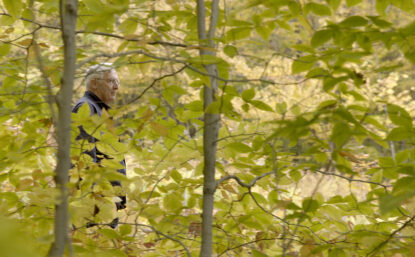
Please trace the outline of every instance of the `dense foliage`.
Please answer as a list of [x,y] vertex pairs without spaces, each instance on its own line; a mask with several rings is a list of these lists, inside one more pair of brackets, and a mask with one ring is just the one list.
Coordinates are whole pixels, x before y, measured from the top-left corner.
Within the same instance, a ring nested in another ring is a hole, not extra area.
[[[83,74],[88,66],[102,62],[113,62],[122,81],[117,104],[101,117],[90,115],[87,107],[73,115],[70,182],[71,246],[66,253],[70,256],[198,256],[200,251],[203,184],[203,115],[207,113],[221,114],[216,159],[216,184],[213,228],[213,253],[219,256],[414,256],[415,182],[415,158],[413,116],[415,112],[412,65],[415,61],[415,3],[411,0],[267,0],[221,1],[213,49],[198,41],[196,1],[79,0],[77,29],[77,68],[75,93],[78,98],[85,92]],[[54,0],[2,0],[0,20],[0,187],[0,256],[46,256],[53,239],[54,206],[58,195],[53,178],[56,161],[56,139],[57,107],[54,99],[59,95],[63,64],[63,57],[59,18],[59,2]],[[97,148],[113,157],[96,166],[84,152],[94,146],[86,141],[76,140],[79,124],[98,139]],[[210,83],[205,67],[210,64],[216,64],[219,87],[215,102],[203,108],[203,86]],[[110,185],[109,180],[121,180],[128,199],[128,209],[115,214],[113,197],[120,193]],[[115,172],[124,156],[127,162],[128,178]],[[115,215],[122,219],[117,230],[108,227]],[[200,55],[199,50],[213,51],[217,55]],[[89,221],[100,225],[86,229]],[[207,15],[212,8],[206,3]]]

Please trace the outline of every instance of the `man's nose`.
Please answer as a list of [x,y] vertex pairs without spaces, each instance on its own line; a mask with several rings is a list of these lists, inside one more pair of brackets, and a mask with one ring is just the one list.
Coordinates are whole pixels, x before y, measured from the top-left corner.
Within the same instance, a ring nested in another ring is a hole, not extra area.
[[113,83],[113,90],[118,90],[119,86],[118,83]]

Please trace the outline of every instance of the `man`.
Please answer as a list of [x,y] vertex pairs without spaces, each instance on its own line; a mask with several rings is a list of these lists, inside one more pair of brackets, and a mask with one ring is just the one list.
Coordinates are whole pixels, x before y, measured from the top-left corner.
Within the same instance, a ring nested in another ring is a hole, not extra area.
[[[103,109],[108,110],[113,103],[114,103],[119,86],[119,78],[111,63],[101,63],[90,67],[87,71],[85,77],[86,91],[83,97],[78,100],[73,108],[72,112],[77,113],[79,109],[83,104],[87,103],[90,107],[91,115],[97,115],[101,116]],[[95,146],[92,150],[83,152],[91,156],[94,162],[99,163],[103,159],[112,159],[107,155],[99,151]],[[80,126],[80,133],[76,139],[79,140],[83,139],[93,143],[97,142],[98,140],[90,135]],[[126,208],[126,196],[119,196],[122,200],[116,203],[117,210]],[[116,171],[126,175],[125,160],[120,163],[125,167]],[[118,217],[111,222],[110,226],[114,228],[118,225]],[[121,186],[121,181],[111,181],[110,183],[114,186]],[[95,206],[94,214],[95,214],[100,210]],[[87,228],[96,224],[87,224]]]

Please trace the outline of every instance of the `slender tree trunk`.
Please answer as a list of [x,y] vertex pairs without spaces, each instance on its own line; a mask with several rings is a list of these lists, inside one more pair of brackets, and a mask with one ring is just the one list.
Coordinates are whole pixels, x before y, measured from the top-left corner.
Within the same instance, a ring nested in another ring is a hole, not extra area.
[[68,206],[68,191],[66,185],[69,176],[70,162],[71,121],[71,106],[76,56],[75,32],[76,28],[77,12],[78,0],[60,0],[60,11],[62,32],[62,36],[64,44],[64,66],[63,75],[61,83],[61,88],[57,98],[58,109],[59,111],[57,130],[57,140],[58,144],[57,165],[55,171],[55,179],[56,185],[60,192],[60,198],[55,210],[55,229],[54,227],[55,240],[49,252],[49,257],[59,257],[63,256],[65,248],[69,241],[68,234],[69,217]]
[[[204,176],[203,197],[202,230],[202,244],[200,252],[200,257],[210,257],[212,254],[212,227],[213,219],[214,197],[214,193],[216,189],[215,171],[216,157],[216,153],[220,116],[218,113],[207,113],[206,110],[209,105],[217,100],[216,98],[219,81],[214,77],[218,75],[217,68],[215,64],[205,65],[205,69],[210,76],[210,85],[205,85],[203,89],[204,91],[204,108],[205,112],[204,117],[204,131],[203,135],[204,149],[204,167],[203,172]],[[204,0],[197,0],[198,31],[199,41],[201,46],[207,46],[212,49],[215,47],[213,39],[215,35],[216,24],[217,22],[219,10],[219,0],[212,0],[212,13],[210,19],[210,27],[207,35],[205,21],[206,17],[205,12],[205,5]],[[215,51],[210,51],[203,47],[200,51],[200,55],[215,55]]]

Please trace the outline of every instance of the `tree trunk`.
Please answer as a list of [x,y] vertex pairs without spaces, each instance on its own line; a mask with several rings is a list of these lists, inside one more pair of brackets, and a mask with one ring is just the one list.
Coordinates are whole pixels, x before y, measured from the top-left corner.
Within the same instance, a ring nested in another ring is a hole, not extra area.
[[[204,167],[203,172],[204,176],[203,195],[202,230],[202,244],[200,252],[200,257],[210,257],[212,254],[212,226],[213,220],[214,194],[216,187],[215,173],[216,155],[216,147],[217,143],[220,117],[220,114],[216,113],[207,113],[206,111],[208,106],[212,103],[218,100],[216,98],[219,82],[216,78],[218,74],[216,64],[211,64],[209,65],[205,65],[205,69],[210,76],[210,85],[205,85],[203,89],[204,91],[204,108],[205,112],[204,117],[204,130],[203,134],[204,150]],[[215,48],[213,39],[215,35],[215,30],[219,12],[219,0],[212,0],[212,13],[210,19],[210,26],[208,34],[206,34],[205,15],[205,5],[204,0],[198,0],[197,3],[198,29],[198,35],[200,44],[202,47],[200,51],[200,55],[215,55],[215,51],[206,50],[206,45],[211,49]]]
[[57,98],[58,109],[59,111],[57,130],[57,141],[58,145],[57,164],[55,171],[55,178],[56,186],[60,192],[59,202],[56,206],[55,213],[55,226],[54,228],[55,240],[49,252],[49,257],[58,257],[63,256],[65,248],[69,241],[68,234],[69,217],[68,206],[68,192],[66,184],[69,176],[70,162],[71,125],[71,107],[73,86],[75,70],[76,52],[75,36],[78,0],[60,0],[60,13],[61,19],[62,35],[64,46],[64,67],[60,91]]

